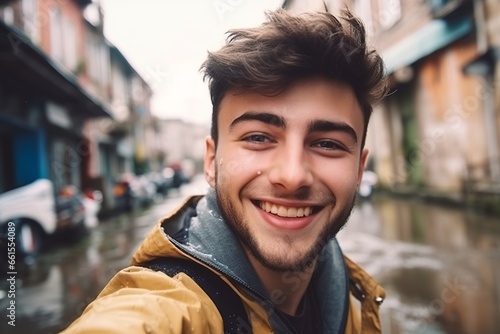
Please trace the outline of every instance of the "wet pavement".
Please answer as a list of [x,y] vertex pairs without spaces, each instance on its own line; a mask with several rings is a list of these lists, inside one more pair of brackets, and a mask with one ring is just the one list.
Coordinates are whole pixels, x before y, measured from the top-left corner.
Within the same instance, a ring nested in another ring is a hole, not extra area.
[[346,254],[358,262],[383,285],[388,297],[382,305],[383,334],[405,333],[422,334],[430,333],[477,334],[500,334],[500,218],[484,217],[456,209],[415,201],[378,198],[372,202],[359,203],[348,225],[339,235],[339,240]]
[[[388,296],[382,305],[383,333],[430,333],[477,334],[500,333],[500,220],[472,215],[460,210],[413,201],[388,198],[375,198],[370,202],[360,202],[348,225],[339,235],[339,240],[346,254],[358,262],[384,286]],[[71,246],[54,247],[28,266],[19,267],[16,291],[16,328],[8,326],[6,316],[8,283],[4,280],[0,283],[1,333],[57,333],[75,319],[115,273],[127,265],[136,247],[159,218],[176,206],[184,195],[202,192],[206,185],[199,180],[147,209],[130,215],[123,214],[100,223],[89,235]]]

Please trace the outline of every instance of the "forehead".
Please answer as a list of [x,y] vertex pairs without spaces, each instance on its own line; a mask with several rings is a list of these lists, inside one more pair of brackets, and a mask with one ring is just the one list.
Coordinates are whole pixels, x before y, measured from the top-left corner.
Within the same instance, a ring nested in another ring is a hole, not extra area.
[[265,96],[254,92],[236,91],[229,91],[221,101],[218,120],[221,130],[228,127],[232,121],[247,112],[259,112],[274,113],[282,117],[289,123],[309,122],[315,120],[326,120],[347,123],[353,127],[361,138],[364,125],[362,112],[354,93],[349,85],[334,81],[318,78],[294,82],[285,92],[276,96]]

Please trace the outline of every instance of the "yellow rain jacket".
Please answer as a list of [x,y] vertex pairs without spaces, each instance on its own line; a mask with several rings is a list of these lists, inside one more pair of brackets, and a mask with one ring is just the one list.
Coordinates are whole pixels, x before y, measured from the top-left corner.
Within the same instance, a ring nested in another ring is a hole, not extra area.
[[[67,334],[80,333],[104,334],[109,333],[198,333],[202,334],[223,333],[223,321],[217,307],[203,290],[188,276],[181,272],[173,277],[142,267],[144,263],[159,257],[170,257],[187,258],[206,266],[216,273],[241,297],[254,333],[290,333],[289,329],[275,310],[267,294],[247,260],[239,243],[220,215],[213,191],[204,196],[189,197],[173,212],[159,221],[134,254],[131,265],[116,274],[98,296],[63,333]],[[315,273],[317,277],[314,288],[322,315],[324,333],[358,333],[369,334],[382,332],[378,312],[379,305],[385,296],[384,290],[365,272],[342,254],[335,238],[325,246],[318,260]],[[354,300],[354,296],[360,300],[361,310]],[[292,276],[283,279],[294,280]]]

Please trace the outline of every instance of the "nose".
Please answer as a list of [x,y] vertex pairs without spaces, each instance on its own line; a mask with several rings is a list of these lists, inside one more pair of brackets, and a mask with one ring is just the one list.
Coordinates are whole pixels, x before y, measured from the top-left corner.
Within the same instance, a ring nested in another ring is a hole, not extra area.
[[313,176],[309,162],[307,157],[307,153],[304,149],[303,145],[299,145],[290,143],[290,144],[277,150],[277,153],[273,160],[272,167],[269,172],[269,179],[272,184],[280,188],[281,191],[292,193],[302,188],[311,186],[313,182]]

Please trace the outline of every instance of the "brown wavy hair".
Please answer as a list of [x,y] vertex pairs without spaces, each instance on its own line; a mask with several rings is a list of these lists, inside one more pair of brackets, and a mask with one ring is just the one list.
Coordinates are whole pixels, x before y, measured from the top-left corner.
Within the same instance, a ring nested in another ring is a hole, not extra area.
[[350,11],[344,10],[338,18],[327,12],[312,12],[293,15],[283,9],[266,13],[266,22],[255,28],[229,30],[225,45],[218,51],[209,53],[200,70],[204,73],[204,80],[208,80],[213,109],[212,114],[211,136],[217,146],[218,134],[217,118],[221,100],[228,91],[234,89],[255,92],[272,97],[283,92],[294,81],[318,76],[348,84],[353,90],[364,115],[364,131],[362,141],[364,147],[367,127],[372,111],[372,106],[383,98],[387,92],[382,58],[367,46],[365,29],[361,21],[352,15]]

